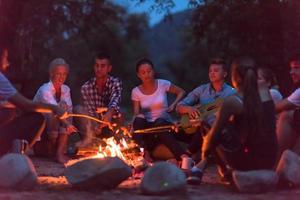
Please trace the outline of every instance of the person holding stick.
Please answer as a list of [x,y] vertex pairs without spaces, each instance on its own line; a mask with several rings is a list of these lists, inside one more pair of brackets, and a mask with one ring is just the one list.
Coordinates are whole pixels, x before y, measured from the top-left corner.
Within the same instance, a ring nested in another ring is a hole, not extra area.
[[[63,83],[65,82],[69,72],[69,66],[64,59],[60,58],[55,58],[49,65],[49,73],[50,81],[42,85],[38,90],[34,97],[33,101],[53,104],[58,106],[63,109],[68,113],[72,113],[72,103],[70,91],[70,88]],[[46,122],[47,137],[45,140],[48,147],[48,153],[55,156],[56,161],[60,163],[66,163],[69,159],[65,154],[66,149],[69,135],[74,132],[77,132],[77,128],[72,124],[72,118],[68,117],[68,119],[61,120],[57,119],[54,115],[50,113],[51,114],[45,114]]]
[[114,134],[110,126],[114,120],[116,123],[121,124],[123,123],[123,117],[120,111],[120,107],[122,88],[122,82],[119,78],[111,76],[110,73],[112,69],[111,57],[108,53],[104,52],[100,52],[95,58],[95,62],[93,67],[95,76],[83,84],[81,88],[81,95],[83,102],[83,106],[79,105],[74,108],[74,113],[77,114],[89,115],[98,119],[106,123],[97,123],[86,118],[78,118],[78,126],[79,130],[83,137],[83,140],[78,143],[77,142],[77,146],[82,147],[86,146],[91,143],[93,137],[97,136],[102,138],[106,138],[114,136]]
[[[15,89],[7,78],[0,71],[0,101],[6,101],[25,112],[18,116],[16,116],[8,120],[1,118],[0,125],[0,156],[12,151],[13,143],[20,146],[16,149],[23,150],[24,143],[27,143],[31,149],[35,143],[39,138],[45,127],[45,119],[41,113],[53,113],[56,117],[60,118],[66,115],[66,111],[55,105],[38,102],[34,102],[25,97],[21,94]],[[9,65],[8,58],[8,53],[4,53],[3,54],[4,50],[3,46],[0,46],[0,55],[1,57],[0,64],[3,69]],[[1,105],[0,108],[0,113],[2,113],[3,106],[5,107],[5,105]]]
[[[132,92],[131,97],[133,105],[133,130],[140,130],[153,127],[168,125],[172,125],[172,120],[169,113],[175,109],[177,103],[184,95],[186,91],[166,80],[160,79],[155,79],[154,75],[155,73],[153,63],[149,59],[143,58],[138,61],[136,65],[136,72],[138,77],[141,81],[141,84],[133,89]],[[146,160],[153,161],[152,152],[159,144],[164,144],[174,155],[177,161],[179,161],[184,157],[188,157],[185,151],[178,143],[173,135],[172,131],[162,130],[155,133],[137,133],[133,134],[133,137],[140,146],[144,148],[144,155]],[[168,105],[167,98],[167,93],[175,94],[176,98],[171,105]]]

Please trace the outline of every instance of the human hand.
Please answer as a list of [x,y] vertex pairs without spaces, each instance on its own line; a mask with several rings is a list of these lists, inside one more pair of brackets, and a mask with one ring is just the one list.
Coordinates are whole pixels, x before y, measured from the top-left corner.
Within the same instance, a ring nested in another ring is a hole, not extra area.
[[68,118],[68,113],[63,109],[58,106],[53,105],[52,110],[53,114],[59,118],[60,119],[64,119]]
[[105,122],[100,124],[100,129],[102,129],[104,127],[109,126],[110,128],[110,124],[112,119],[112,113],[108,111],[108,112],[105,113],[102,118],[103,119],[101,120]]
[[58,104],[58,106],[66,111],[68,110],[68,106],[66,102],[64,101],[60,101]]
[[189,116],[190,119],[194,119],[199,118],[201,114],[199,110],[196,108],[191,106],[189,107],[188,108],[188,112],[187,112]]
[[98,107],[96,110],[97,113],[103,113],[108,111],[108,108],[106,107]]
[[102,120],[106,122],[111,122],[112,118],[112,112],[108,112],[110,111],[106,112],[103,116]]

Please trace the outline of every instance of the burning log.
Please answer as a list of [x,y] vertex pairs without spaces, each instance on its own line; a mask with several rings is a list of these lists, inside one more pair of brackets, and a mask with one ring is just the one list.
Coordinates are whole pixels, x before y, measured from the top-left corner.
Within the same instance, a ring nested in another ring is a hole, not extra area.
[[[89,119],[108,126],[115,133],[113,137],[101,139],[94,136],[92,139],[92,143],[88,147],[80,148],[78,154],[84,156],[86,158],[100,158],[113,157],[117,157],[124,161],[128,165],[135,168],[135,166],[144,167],[145,163],[143,161],[143,153],[138,146],[133,140],[130,132],[127,127],[119,126],[116,124],[104,121],[87,115],[75,114],[68,114],[68,117],[83,117]],[[102,113],[104,109],[96,111]]]

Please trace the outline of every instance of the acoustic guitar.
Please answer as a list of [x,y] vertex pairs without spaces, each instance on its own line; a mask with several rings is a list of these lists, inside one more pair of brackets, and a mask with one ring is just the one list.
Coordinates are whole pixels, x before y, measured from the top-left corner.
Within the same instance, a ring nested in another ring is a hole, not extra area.
[[175,130],[175,133],[178,128],[182,128],[186,134],[190,134],[194,133],[197,129],[197,127],[192,125],[197,122],[202,121],[208,116],[217,112],[221,105],[224,100],[223,98],[219,98],[212,102],[207,104],[195,105],[195,106],[199,111],[200,115],[193,119],[190,119],[189,115],[187,114],[183,114],[179,122],[177,122],[171,125],[167,125],[149,128],[145,129],[135,130],[134,133],[142,133],[140,134],[147,133],[155,133],[165,131],[170,131]]
[[202,121],[208,116],[217,112],[221,105],[224,100],[223,98],[218,98],[213,102],[205,104],[199,104],[194,106],[199,110],[200,115],[193,119],[190,118],[188,114],[183,114],[180,121],[180,125],[185,132],[185,133],[190,134],[194,133],[197,129],[197,127],[193,126],[193,122],[194,123],[198,121]]

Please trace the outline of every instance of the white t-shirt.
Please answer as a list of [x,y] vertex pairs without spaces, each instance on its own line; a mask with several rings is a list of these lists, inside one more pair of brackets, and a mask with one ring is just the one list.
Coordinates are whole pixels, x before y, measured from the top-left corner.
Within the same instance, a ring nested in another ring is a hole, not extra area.
[[168,92],[171,85],[171,82],[166,80],[158,79],[157,80],[157,87],[156,91],[152,94],[148,95],[143,94],[139,88],[140,87],[135,87],[132,91],[131,95],[131,99],[134,101],[138,101],[140,104],[141,109],[141,113],[144,114],[146,120],[152,122],[159,118],[162,118],[167,120],[171,120],[170,116],[166,111],[168,107],[167,96],[167,92]]
[[63,84],[61,87],[61,95],[60,102],[57,102],[55,98],[55,89],[51,81],[49,81],[49,82],[42,85],[38,90],[34,97],[33,101],[47,103],[57,105],[61,102],[65,102],[67,104],[68,108],[68,112],[71,112],[72,110],[72,104],[70,92],[70,88],[66,85]]
[[288,101],[297,106],[300,107],[300,88],[296,89],[287,99]]
[[270,91],[271,98],[273,99],[274,103],[276,103],[284,98],[282,96],[281,94],[278,90],[274,89],[270,89],[269,91]]
[[17,93],[17,91],[5,76],[0,72],[0,101],[7,101],[9,98]]

